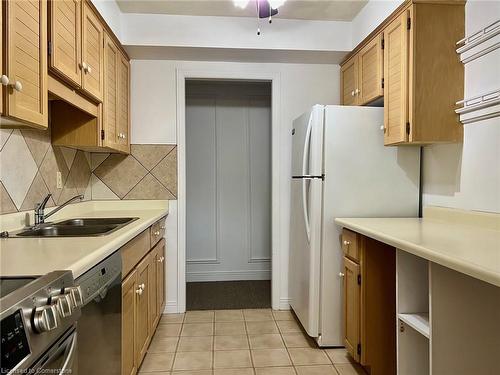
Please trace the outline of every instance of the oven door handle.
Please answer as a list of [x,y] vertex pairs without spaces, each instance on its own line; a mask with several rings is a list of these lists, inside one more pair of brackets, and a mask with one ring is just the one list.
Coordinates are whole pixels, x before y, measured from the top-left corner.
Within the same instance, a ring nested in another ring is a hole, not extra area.
[[60,374],[64,374],[68,373],[68,371],[73,364],[73,361],[76,354],[77,338],[77,333],[76,330],[73,334],[72,342],[65,360],[61,368],[60,373]]

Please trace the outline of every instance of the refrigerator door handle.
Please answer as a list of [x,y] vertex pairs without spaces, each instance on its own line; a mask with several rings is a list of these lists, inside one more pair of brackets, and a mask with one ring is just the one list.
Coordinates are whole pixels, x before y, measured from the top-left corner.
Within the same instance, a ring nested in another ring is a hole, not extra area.
[[303,209],[303,213],[304,217],[305,227],[308,243],[310,243],[310,227],[308,207],[307,190],[307,179],[303,179],[302,182],[302,191]]
[[[302,176],[308,176],[308,172],[309,152],[313,121],[313,113],[311,113],[307,127],[304,143],[303,157],[302,164]],[[305,226],[308,242],[310,244],[310,226],[308,209],[307,188],[307,179],[303,179],[302,184],[302,190],[303,210]]]

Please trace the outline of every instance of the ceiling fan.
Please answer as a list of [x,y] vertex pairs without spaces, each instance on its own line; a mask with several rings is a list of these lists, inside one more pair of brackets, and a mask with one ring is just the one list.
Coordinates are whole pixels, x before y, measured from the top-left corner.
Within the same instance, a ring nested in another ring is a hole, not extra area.
[[[278,8],[284,4],[287,0],[233,0],[235,6],[239,7],[243,9],[247,7],[250,2],[255,2],[256,6],[256,10],[258,19],[268,18],[270,24],[272,21],[272,17],[278,14]],[[258,23],[257,36],[261,34],[260,28]]]

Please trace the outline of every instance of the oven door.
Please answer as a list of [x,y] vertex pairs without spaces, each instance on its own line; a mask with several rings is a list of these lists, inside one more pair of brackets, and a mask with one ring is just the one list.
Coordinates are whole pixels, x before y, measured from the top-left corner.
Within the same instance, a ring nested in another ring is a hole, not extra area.
[[74,375],[78,373],[77,369],[78,367],[77,331],[74,327],[66,333],[56,344],[52,346],[33,368],[34,374],[69,374]]

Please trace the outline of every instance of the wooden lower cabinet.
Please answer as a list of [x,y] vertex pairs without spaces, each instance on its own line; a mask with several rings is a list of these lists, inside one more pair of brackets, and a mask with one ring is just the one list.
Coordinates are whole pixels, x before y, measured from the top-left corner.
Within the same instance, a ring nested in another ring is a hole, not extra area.
[[[396,249],[392,247],[348,230],[343,230],[342,241],[351,241],[350,250],[359,255],[359,259],[353,259],[344,251],[344,331],[344,340],[346,349],[353,359],[358,362],[372,375],[396,375],[396,288],[395,263]],[[354,233],[357,241],[352,241]]]
[[[140,367],[165,307],[166,298],[165,294],[166,266],[165,260],[166,242],[163,237],[156,242],[150,242],[152,226],[121,248],[124,280],[122,282],[122,375],[135,375]],[[160,222],[164,223],[164,219],[162,219],[154,225]]]

